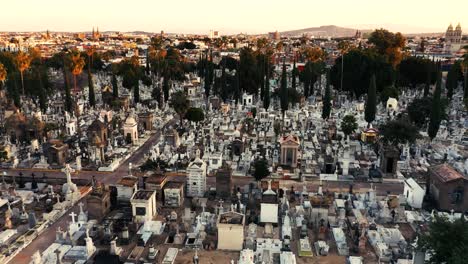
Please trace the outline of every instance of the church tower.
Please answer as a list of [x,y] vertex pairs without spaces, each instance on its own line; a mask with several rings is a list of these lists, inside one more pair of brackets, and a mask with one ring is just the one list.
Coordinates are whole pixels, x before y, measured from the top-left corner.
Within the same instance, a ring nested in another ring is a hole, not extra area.
[[454,33],[452,24],[451,23],[447,29],[445,36],[446,40],[446,42],[450,42],[452,41],[453,33]]
[[455,42],[453,43],[461,43],[462,35],[462,31],[460,23],[459,22],[456,28],[455,28],[453,41]]

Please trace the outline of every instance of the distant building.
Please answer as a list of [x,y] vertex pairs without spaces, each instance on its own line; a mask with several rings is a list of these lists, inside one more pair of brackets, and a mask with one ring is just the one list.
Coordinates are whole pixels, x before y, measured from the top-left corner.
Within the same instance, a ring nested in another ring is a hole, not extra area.
[[273,32],[269,32],[268,35],[271,40],[280,40],[280,33],[277,31]]
[[218,31],[210,30],[210,33],[209,38],[212,39],[219,38],[220,36],[220,32]]
[[455,29],[454,30],[452,25],[451,23],[447,29],[445,36],[445,51],[449,53],[455,53],[462,48],[464,44],[462,41],[462,31],[460,23],[459,22]]

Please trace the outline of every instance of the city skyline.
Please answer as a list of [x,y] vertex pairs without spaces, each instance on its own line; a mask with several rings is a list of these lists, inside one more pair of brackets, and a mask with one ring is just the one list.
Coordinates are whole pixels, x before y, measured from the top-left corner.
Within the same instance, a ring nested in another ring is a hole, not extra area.
[[[169,33],[206,34],[212,29],[218,30],[223,34],[245,33],[250,34],[262,34],[272,31],[285,31],[327,25],[334,25],[359,29],[373,29],[381,27],[404,33],[425,33],[444,32],[449,24],[468,25],[468,19],[464,12],[468,7],[468,3],[463,1],[447,1],[442,7],[434,1],[411,1],[396,0],[388,7],[371,0],[345,1],[336,1],[335,10],[330,10],[330,3],[316,3],[300,0],[289,6],[284,6],[278,1],[266,1],[262,0],[253,2],[244,0],[237,1],[236,5],[220,4],[219,1],[207,0],[196,2],[181,0],[176,7],[170,3],[157,3],[146,0],[137,1],[137,4],[129,5],[126,0],[102,1],[81,0],[79,5],[70,7],[57,0],[45,0],[39,7],[31,0],[19,2],[9,1],[3,5],[5,10],[21,10],[21,12],[9,12],[4,15],[0,31],[10,31],[25,32],[40,31],[77,32],[90,31],[94,27],[98,27],[102,31],[137,31],[158,32],[162,30]],[[329,10],[326,12],[316,12],[312,10]]]

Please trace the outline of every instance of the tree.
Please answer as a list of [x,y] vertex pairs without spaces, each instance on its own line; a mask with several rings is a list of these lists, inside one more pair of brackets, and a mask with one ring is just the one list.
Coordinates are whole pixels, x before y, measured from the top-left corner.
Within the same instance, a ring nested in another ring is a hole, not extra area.
[[380,94],[380,99],[382,103],[382,104],[386,105],[386,103],[389,98],[393,98],[398,99],[399,97],[399,90],[394,86],[388,86],[384,88]]
[[83,69],[85,65],[84,59],[81,57],[80,53],[79,53],[75,51],[71,55],[71,64],[70,66],[72,74],[74,78],[74,89],[77,90],[77,76],[81,74]]
[[358,125],[356,119],[353,115],[347,115],[343,117],[341,124],[341,129],[346,136],[348,136],[352,134],[358,127]]
[[162,88],[164,96],[164,102],[167,102],[169,99],[169,89],[170,91],[169,76],[166,74],[165,73],[163,80],[163,84]]
[[366,103],[365,106],[365,119],[369,124],[373,122],[375,120],[377,99],[376,96],[376,84],[375,75],[373,75],[370,80],[369,90],[368,90]]
[[7,71],[5,66],[1,63],[0,64],[0,89],[1,91],[3,89],[3,85],[7,77]]
[[382,141],[386,144],[393,145],[397,145],[409,143],[415,143],[416,139],[420,138],[419,132],[417,127],[413,125],[407,120],[403,118],[398,119],[389,121],[383,125],[379,129]]
[[88,48],[86,52],[88,59],[88,73],[87,71],[88,77],[89,97],[89,102],[90,106],[94,107],[96,102],[95,99],[94,83],[92,73],[92,68],[93,56],[95,52],[94,48]]
[[271,97],[270,99],[270,77],[269,64],[269,60],[267,63],[267,69],[265,79],[265,87],[264,92],[263,105],[266,111],[267,110],[269,109]]
[[179,91],[171,95],[170,105],[175,111],[179,116],[180,121],[180,125],[182,128],[183,120],[183,119],[188,109],[189,109],[190,103],[187,97],[183,91]]
[[330,116],[332,105],[331,101],[332,101],[331,95],[330,80],[329,72],[327,70],[327,81],[325,89],[325,93],[323,98],[323,102],[322,117],[323,119],[327,120]]
[[[394,84],[395,71],[390,63],[387,62],[385,57],[372,50],[365,49],[352,49],[341,57],[336,60],[330,71],[331,83],[335,89],[349,92],[357,98],[367,93],[371,76],[375,74],[376,80],[377,91],[381,91],[385,87],[392,85]],[[344,60],[343,74],[341,72],[342,68],[341,66],[343,58]],[[343,84],[341,87],[341,75],[343,75]]]
[[136,103],[140,102],[140,95],[139,82],[138,80],[135,84],[134,88],[133,89],[134,94],[133,99],[134,99],[134,103]]
[[286,66],[284,61],[283,60],[282,74],[281,78],[280,93],[280,102],[283,119],[284,119],[285,112],[288,110],[288,105],[289,101],[288,96],[287,83]]
[[257,71],[257,65],[256,58],[251,48],[243,48],[240,52],[239,74],[240,86],[246,93],[257,95],[258,93],[258,85],[257,80],[258,82]]
[[293,89],[296,89],[296,80],[298,69],[297,71],[296,64],[296,60],[294,59],[293,67],[292,71],[291,75],[292,73],[292,84],[291,84]]
[[28,54],[21,51],[19,51],[16,56],[15,61],[15,63],[20,73],[22,88],[22,92],[23,96],[25,94],[24,79],[24,71],[28,69],[30,66],[31,61],[32,59]]
[[185,119],[189,120],[189,121],[197,123],[204,120],[204,113],[202,109],[200,108],[190,107],[185,114]]
[[432,106],[430,116],[428,131],[428,134],[431,140],[435,138],[438,132],[440,126],[441,118],[442,120],[441,98],[441,73],[439,69],[438,77],[435,90],[432,101]]
[[369,44],[373,44],[378,53],[387,57],[388,62],[390,62],[394,67],[399,64],[403,56],[402,50],[405,46],[405,42],[406,40],[404,36],[400,33],[392,33],[387,30],[383,29],[378,29],[371,33],[368,39]]
[[263,158],[262,158],[254,161],[254,175],[253,175],[256,180],[256,181],[260,181],[270,175],[269,166],[267,160]]
[[432,62],[428,59],[423,58],[419,57],[415,57],[411,56],[402,60],[398,67],[398,72],[399,82],[400,86],[409,86],[415,88],[419,85],[425,84],[427,81],[428,75],[429,73],[431,83],[434,83],[436,79],[436,73]]
[[454,91],[458,86],[459,81],[463,81],[462,65],[460,61],[457,62],[456,62],[451,66],[449,71],[448,71],[446,84],[447,92],[447,96],[450,101],[451,99]]
[[432,103],[432,98],[428,97],[424,97],[422,98],[416,98],[408,105],[407,110],[408,115],[410,119],[414,124],[420,128],[424,126],[426,122],[426,120],[430,115]]
[[88,70],[88,78],[89,96],[89,102],[90,106],[95,106],[96,100],[95,102],[95,97],[94,86],[93,77],[90,70]]
[[426,263],[437,264],[445,264],[443,263],[460,264],[465,263],[468,258],[468,225],[464,218],[464,217],[451,221],[444,217],[436,216],[434,220],[429,225],[429,231],[420,235],[418,239],[417,249],[430,252],[430,260]]
[[119,96],[118,86],[117,77],[115,73],[113,73],[112,76],[112,80],[111,80],[113,96],[114,99],[117,99]]

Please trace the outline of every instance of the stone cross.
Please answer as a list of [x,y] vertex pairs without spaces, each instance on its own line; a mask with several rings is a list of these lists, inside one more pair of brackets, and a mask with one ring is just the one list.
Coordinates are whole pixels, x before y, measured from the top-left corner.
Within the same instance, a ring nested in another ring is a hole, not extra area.
[[83,205],[85,205],[81,202],[78,204],[80,208],[80,212],[83,212]]
[[69,214],[72,218],[72,222],[75,223],[75,217],[77,216],[76,213],[72,212],[73,213]]

